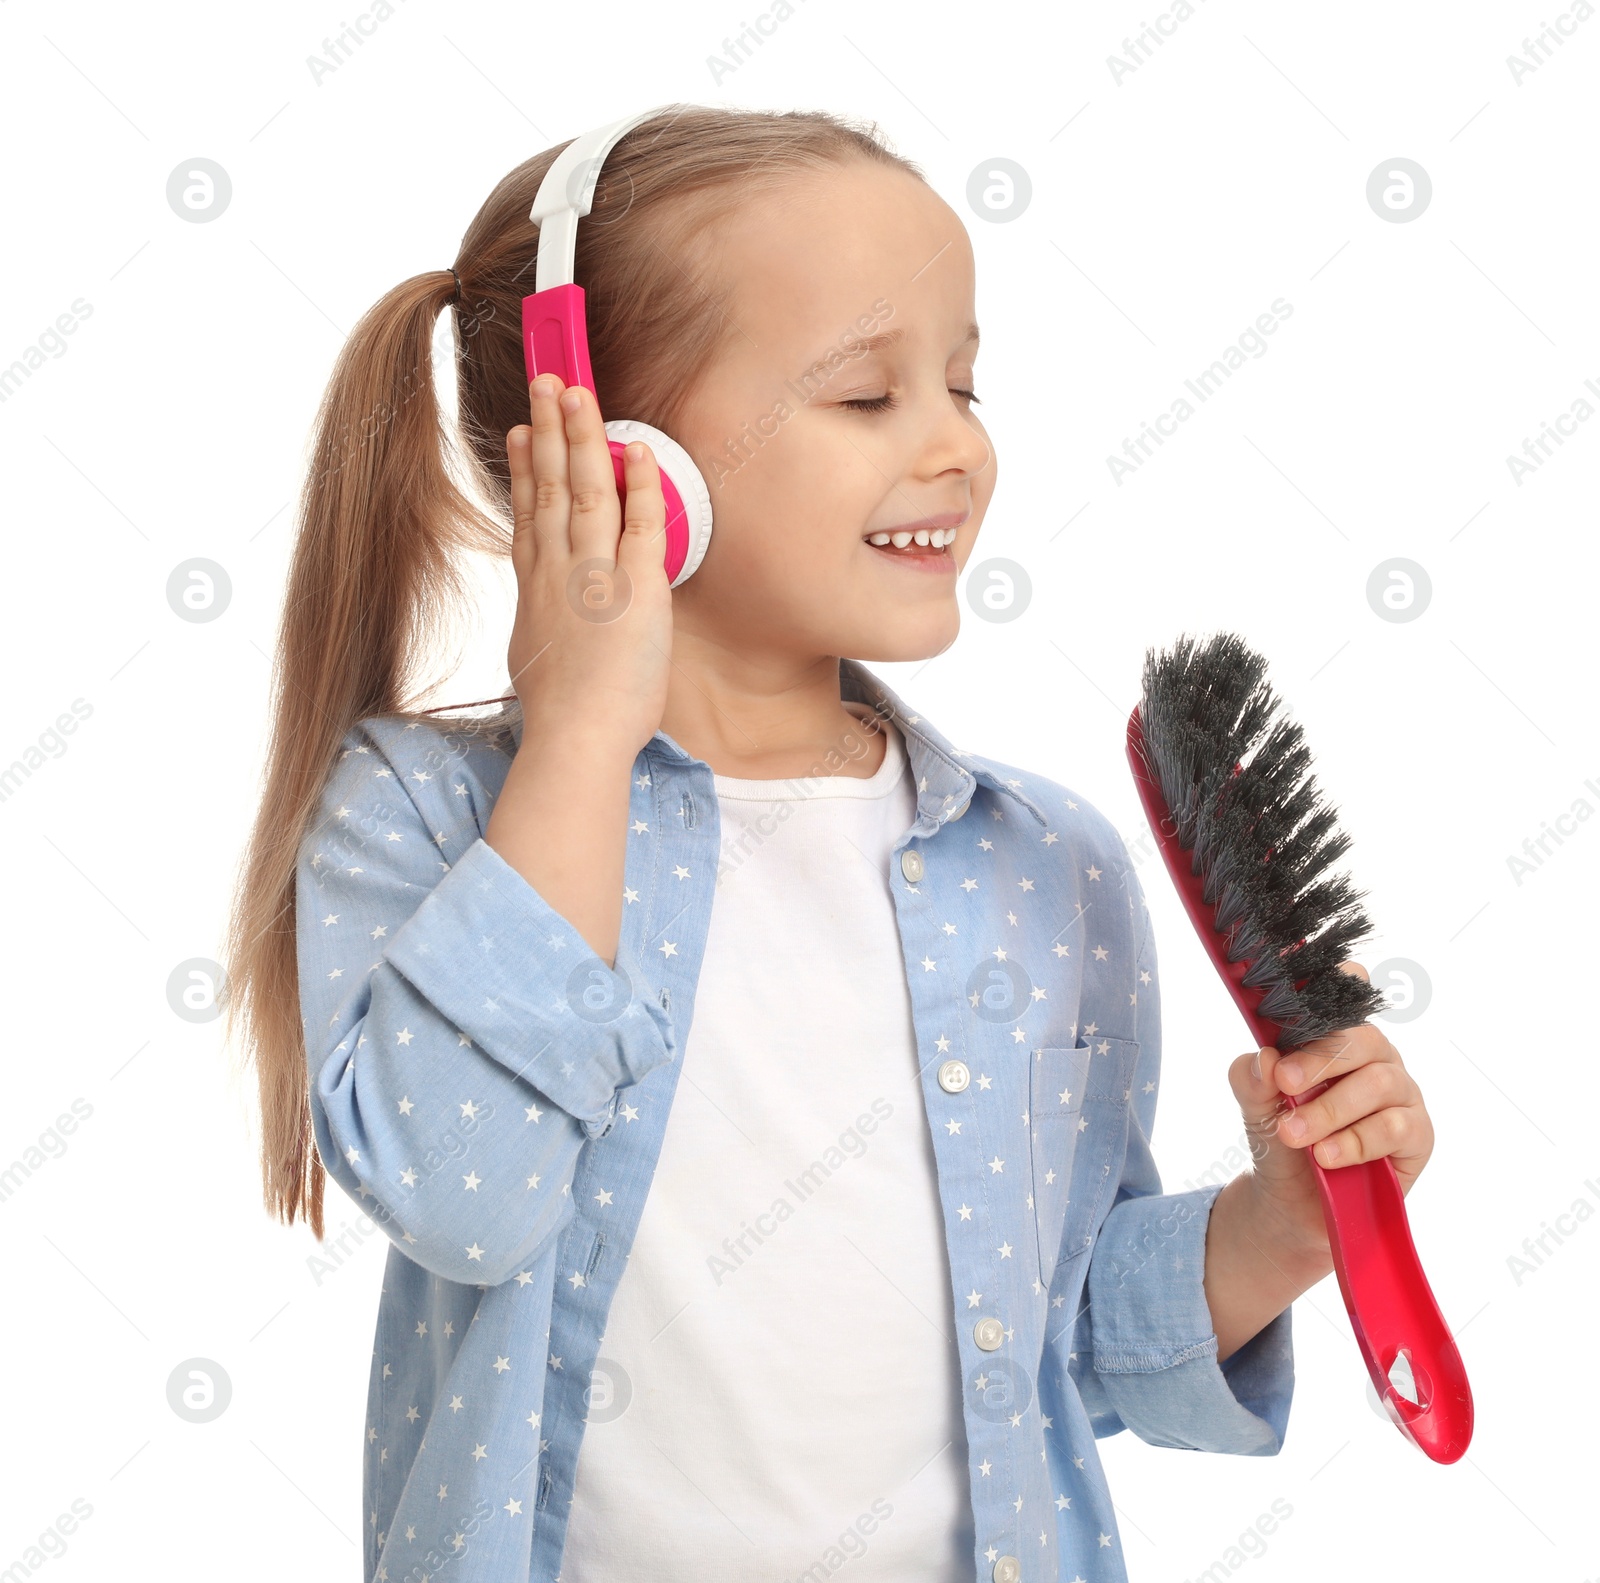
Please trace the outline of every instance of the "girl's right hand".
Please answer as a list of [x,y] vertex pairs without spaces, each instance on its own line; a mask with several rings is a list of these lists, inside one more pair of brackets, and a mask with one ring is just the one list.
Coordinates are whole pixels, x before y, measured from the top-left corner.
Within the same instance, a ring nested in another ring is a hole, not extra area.
[[[530,383],[530,426],[518,426],[506,436],[514,523],[512,558],[518,584],[518,604],[508,655],[511,682],[524,711],[524,741],[573,741],[634,756],[658,731],[666,705],[672,631],[670,586],[665,570],[665,507],[657,464],[647,444],[636,460],[625,456],[626,511],[621,506],[601,415],[593,393],[547,372]],[[566,412],[558,399],[565,393],[577,397],[577,411]]]

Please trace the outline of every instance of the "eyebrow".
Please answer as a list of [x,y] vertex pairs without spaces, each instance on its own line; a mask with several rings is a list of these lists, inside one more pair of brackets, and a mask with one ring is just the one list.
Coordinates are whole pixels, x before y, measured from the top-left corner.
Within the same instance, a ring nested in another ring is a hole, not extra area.
[[[897,327],[868,337],[855,338],[851,344],[858,353],[870,353],[899,343],[905,339],[907,332],[903,327]],[[970,343],[976,348],[980,339],[980,330],[975,321],[968,326],[961,345]]]

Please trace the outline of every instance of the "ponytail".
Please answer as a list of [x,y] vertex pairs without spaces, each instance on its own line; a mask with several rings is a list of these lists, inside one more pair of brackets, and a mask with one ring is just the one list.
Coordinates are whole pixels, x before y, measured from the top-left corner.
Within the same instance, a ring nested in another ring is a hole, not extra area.
[[276,644],[267,773],[229,928],[228,1031],[259,1051],[289,1052],[289,1059],[257,1060],[264,1127],[261,1162],[268,1213],[290,1225],[302,1214],[321,1239],[324,1175],[315,1152],[300,1013],[295,940],[295,892],[298,851],[341,741],[366,716],[409,711],[426,691],[414,669],[465,596],[456,552],[471,549],[504,554],[505,531],[461,492],[446,461],[447,434],[433,384],[432,343],[437,316],[456,296],[455,275],[447,270],[413,277],[388,293],[362,318],[340,353],[317,416],[312,458],[300,498],[299,525]]

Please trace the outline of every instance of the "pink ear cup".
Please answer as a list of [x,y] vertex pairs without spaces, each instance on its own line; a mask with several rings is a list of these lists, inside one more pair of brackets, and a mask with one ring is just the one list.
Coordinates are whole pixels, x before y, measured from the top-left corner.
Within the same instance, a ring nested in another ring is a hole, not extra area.
[[712,510],[709,490],[701,472],[686,451],[664,432],[638,420],[612,420],[605,423],[620,500],[626,501],[624,445],[635,440],[648,444],[658,464],[666,512],[664,560],[670,586],[676,587],[692,575],[701,563],[712,533]]
[[[605,423],[619,498],[626,499],[624,446],[634,439],[650,445],[659,466],[666,511],[664,562],[670,586],[677,587],[699,567],[712,531],[711,497],[704,478],[688,453],[666,433],[637,420],[612,420]],[[580,385],[596,394],[589,357],[583,288],[569,280],[525,297],[522,303],[522,332],[527,376],[530,382],[541,372],[555,372],[567,386]],[[544,247],[541,231],[541,260]]]

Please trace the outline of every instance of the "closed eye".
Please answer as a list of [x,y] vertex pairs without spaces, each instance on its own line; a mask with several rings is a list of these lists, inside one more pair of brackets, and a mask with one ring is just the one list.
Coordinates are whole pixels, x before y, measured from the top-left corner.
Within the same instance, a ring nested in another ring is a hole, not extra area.
[[[839,403],[840,407],[863,412],[876,413],[892,409],[898,404],[893,397],[887,394],[879,397],[850,399]],[[980,398],[970,389],[951,387],[951,394],[963,397],[970,402],[979,402]]]

